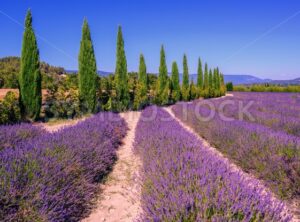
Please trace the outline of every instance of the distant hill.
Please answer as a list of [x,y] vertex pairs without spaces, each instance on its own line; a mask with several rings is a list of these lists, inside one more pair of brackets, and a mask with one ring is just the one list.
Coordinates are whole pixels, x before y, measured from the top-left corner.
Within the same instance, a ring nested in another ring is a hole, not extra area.
[[225,83],[230,82],[231,82],[235,85],[242,84],[247,84],[262,83],[266,83],[272,81],[271,79],[261,79],[257,77],[250,75],[231,75],[225,74],[224,77]]
[[[109,72],[98,70],[98,75],[101,76],[107,76],[111,74],[113,72]],[[66,70],[66,73],[69,74],[74,74],[78,72],[78,70]]]
[[[298,78],[290,80],[277,80],[267,79],[263,79],[250,75],[241,75],[243,74],[237,75],[229,74],[225,74],[224,77],[225,83],[231,82],[235,85],[243,84],[245,85],[258,84],[268,83],[272,84],[289,85],[300,85],[300,78]],[[189,78],[195,82],[197,81],[197,74],[191,74]],[[180,79],[182,79],[182,75],[180,75]]]
[[[225,74],[224,77],[225,83],[231,82],[235,85],[242,85],[240,84],[247,85],[256,84],[269,83],[273,84],[290,85],[300,85],[300,78],[295,79],[291,80],[281,80],[263,79],[259,78],[252,75],[236,74]],[[99,70],[98,73],[101,76],[109,76],[107,75],[114,73],[112,72],[103,71]],[[197,74],[190,74],[190,81],[194,81],[195,84],[197,81]],[[75,70],[66,70],[67,73],[76,73],[79,71]],[[181,75],[180,73],[180,81],[182,81],[183,77],[182,73]],[[171,75],[170,72],[169,75]]]
[[[257,77],[250,75],[230,75],[226,74],[225,73],[224,78],[225,83],[231,82],[235,85],[244,84],[264,83],[272,81],[273,80],[265,79],[261,79]],[[190,74],[190,80],[193,80],[195,83],[197,80],[197,74]],[[182,80],[182,74],[180,74],[180,80]]]
[[[0,88],[17,88],[18,86],[18,81],[17,83],[18,76],[20,69],[20,58],[11,56],[10,57],[6,57],[0,58]],[[49,76],[54,76],[66,74],[64,68],[60,67],[52,66],[47,63],[43,62],[40,63],[41,70],[42,76],[43,74],[43,78]]]
[[300,78],[295,78],[297,79],[289,80],[272,80],[271,83],[274,84],[289,85],[300,85]]

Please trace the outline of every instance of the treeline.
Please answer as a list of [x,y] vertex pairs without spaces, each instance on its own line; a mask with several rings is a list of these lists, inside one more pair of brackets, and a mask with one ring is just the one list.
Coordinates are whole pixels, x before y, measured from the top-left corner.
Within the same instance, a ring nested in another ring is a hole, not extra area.
[[227,83],[226,85],[227,91],[249,92],[283,92],[296,93],[300,93],[300,85],[284,85],[266,84],[262,84],[244,85],[237,85],[235,86],[231,84],[233,83]]
[[[187,56],[183,55],[183,79],[181,84],[179,77],[179,71],[176,61],[172,65],[172,73],[169,77],[166,61],[166,57],[164,47],[161,47],[159,73],[157,78],[152,75],[147,74],[146,61],[142,53],[140,56],[138,75],[128,73],[126,55],[124,48],[124,41],[121,27],[119,25],[117,36],[116,65],[114,74],[107,77],[100,78],[97,73],[97,64],[90,29],[86,18],[83,23],[78,62],[79,66],[77,75],[64,76],[64,78],[52,81],[47,85],[48,93],[45,104],[44,114],[49,117],[65,117],[72,118],[80,115],[83,113],[93,113],[105,110],[120,112],[121,111],[142,109],[149,104],[166,105],[175,103],[181,100],[188,101],[202,97],[207,98],[211,98],[221,96],[225,94],[226,88],[224,84],[224,78],[218,68],[210,69],[206,63],[203,71],[201,60],[198,61],[198,74],[196,83],[189,80],[189,74]],[[36,120],[40,118],[42,103],[42,80],[41,65],[39,59],[39,52],[36,39],[32,25],[32,15],[30,9],[27,13],[25,21],[25,31],[23,37],[22,52],[20,62],[20,70],[17,84],[19,89],[20,105],[21,115],[23,119]]]
[[[0,58],[0,88],[10,88],[17,89],[18,87],[18,76],[20,72],[20,58],[18,57],[11,57],[13,56],[9,57]],[[58,78],[62,75],[64,75],[68,73],[63,69],[65,68],[52,66],[44,62],[40,62],[40,68],[42,76],[42,88],[44,89],[48,88],[51,83],[57,78]]]

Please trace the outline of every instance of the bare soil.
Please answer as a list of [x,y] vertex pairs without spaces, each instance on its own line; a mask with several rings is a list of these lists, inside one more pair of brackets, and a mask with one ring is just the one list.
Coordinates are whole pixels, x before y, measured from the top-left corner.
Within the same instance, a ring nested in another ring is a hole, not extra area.
[[128,124],[129,129],[126,137],[124,138],[122,146],[118,149],[117,153],[118,159],[112,171],[104,184],[99,185],[99,189],[101,189],[100,195],[95,207],[89,217],[83,220],[83,222],[127,222],[134,221],[137,217],[140,211],[140,197],[141,187],[139,181],[139,171],[141,164],[139,159],[133,152],[133,145],[136,126],[140,116],[140,112],[129,112],[120,114]]

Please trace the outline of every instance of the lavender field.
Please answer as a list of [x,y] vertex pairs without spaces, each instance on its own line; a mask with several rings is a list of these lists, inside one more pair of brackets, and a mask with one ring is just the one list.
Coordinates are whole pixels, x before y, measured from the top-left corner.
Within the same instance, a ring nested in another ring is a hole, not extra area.
[[[234,97],[226,97],[219,99],[210,100],[211,105],[199,105],[199,101],[195,101],[191,104],[178,104],[173,107],[174,114],[192,128],[201,136],[218,149],[230,159],[247,172],[251,173],[261,180],[275,193],[282,199],[295,200],[299,199],[300,191],[300,123],[300,94],[274,93],[234,93]],[[248,115],[241,115],[240,104],[249,104]],[[208,122],[200,117],[208,116],[212,111],[216,113]]]
[[[242,174],[233,170],[225,160],[209,150],[197,137],[187,131],[163,109],[155,107],[149,107],[142,113],[142,117],[137,126],[137,130],[135,142],[135,151],[141,158],[143,164],[142,173],[142,190],[141,199],[142,213],[139,219],[141,221],[289,221],[291,216],[282,202],[273,198],[271,193],[260,188],[258,180],[252,179],[245,179]],[[147,117],[151,116],[157,109],[157,115],[153,121],[147,121]]]
[[108,113],[102,113],[94,116],[71,127],[65,128],[51,134],[40,128],[27,124],[0,127],[0,221],[78,221],[89,212],[95,197],[99,190],[97,183],[102,181],[103,177],[109,172],[116,159],[116,148],[120,145],[122,138],[126,135],[127,127],[125,121],[116,114]]

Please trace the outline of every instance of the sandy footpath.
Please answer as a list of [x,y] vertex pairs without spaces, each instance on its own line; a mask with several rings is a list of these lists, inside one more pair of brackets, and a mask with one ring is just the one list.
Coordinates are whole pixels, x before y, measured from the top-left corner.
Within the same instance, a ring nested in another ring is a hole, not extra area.
[[127,134],[123,141],[123,145],[118,149],[117,153],[118,159],[112,171],[109,175],[105,183],[100,185],[101,192],[95,208],[89,217],[83,220],[83,222],[130,222],[135,220],[140,210],[140,196],[139,169],[141,165],[139,158],[133,153],[133,145],[136,126],[140,116],[140,112],[129,112],[120,114],[128,124],[129,129]]

